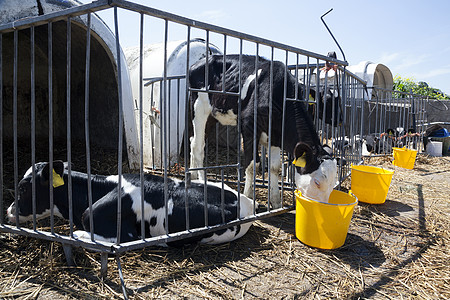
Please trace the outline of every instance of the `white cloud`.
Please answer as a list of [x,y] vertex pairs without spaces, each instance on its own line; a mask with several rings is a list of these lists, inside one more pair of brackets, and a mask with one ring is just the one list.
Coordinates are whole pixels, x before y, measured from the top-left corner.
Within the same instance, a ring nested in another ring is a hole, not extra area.
[[383,53],[379,60],[378,61],[383,64],[388,65],[393,62],[397,61],[400,56],[401,58],[401,54],[399,53]]
[[220,10],[206,10],[208,11],[203,11],[199,14],[195,16],[195,18],[214,24],[220,23],[227,19],[229,17],[228,16],[224,11]]
[[448,74],[450,74],[450,65],[446,66],[435,69],[429,70],[427,72],[418,74],[415,74],[416,77],[427,79],[431,78]]

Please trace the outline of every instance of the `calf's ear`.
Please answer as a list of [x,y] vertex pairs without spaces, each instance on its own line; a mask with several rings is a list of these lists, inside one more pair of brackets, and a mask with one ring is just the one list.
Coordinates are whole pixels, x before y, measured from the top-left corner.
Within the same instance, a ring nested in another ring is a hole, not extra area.
[[62,161],[58,160],[53,162],[53,169],[50,173],[50,165],[49,163],[45,163],[44,167],[41,172],[41,180],[40,180],[42,185],[47,185],[49,181],[49,174],[52,174],[53,178],[53,187],[57,187],[64,184],[63,180],[62,179],[64,172],[64,164]]
[[312,154],[312,150],[310,146],[304,143],[297,143],[297,144],[294,149],[294,159],[293,164],[297,166],[298,167],[305,167],[307,163],[308,159],[311,155]]

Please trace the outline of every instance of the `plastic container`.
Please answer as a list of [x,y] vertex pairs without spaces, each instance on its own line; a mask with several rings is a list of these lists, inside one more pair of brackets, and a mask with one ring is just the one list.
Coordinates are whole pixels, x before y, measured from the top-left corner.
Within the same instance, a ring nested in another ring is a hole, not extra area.
[[443,142],[442,143],[442,156],[446,156],[450,155],[450,137],[431,137],[431,141]]
[[387,170],[382,168],[371,166],[359,165],[357,166],[352,166],[351,171],[351,190],[361,203],[362,202],[373,204],[382,204],[385,202],[394,171]]
[[428,155],[437,157],[441,157],[443,154],[443,142],[437,141],[432,141],[434,140],[427,142],[427,146],[426,151]]
[[401,167],[407,169],[413,169],[417,153],[417,150],[413,150],[405,148],[398,148],[394,147],[393,150],[393,155],[394,159],[393,164],[396,166]]
[[351,192],[347,193],[335,190],[333,190],[329,199],[329,203],[325,203],[310,199],[302,196],[300,191],[295,191],[296,199],[296,237],[305,244],[314,247],[324,249],[334,249],[340,247],[344,244],[355,205],[357,204],[358,200]]

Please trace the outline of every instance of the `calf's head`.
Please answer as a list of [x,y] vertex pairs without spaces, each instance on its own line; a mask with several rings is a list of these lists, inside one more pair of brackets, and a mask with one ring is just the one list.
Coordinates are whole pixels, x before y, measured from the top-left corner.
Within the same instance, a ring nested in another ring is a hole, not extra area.
[[296,188],[305,196],[312,199],[323,202],[327,202],[337,180],[337,161],[331,157],[331,155],[320,146],[316,149],[311,148],[309,145],[302,143],[298,143],[295,148],[294,153],[295,158],[294,163],[296,172],[295,173],[295,178]]
[[[338,94],[337,96],[335,91],[327,88],[326,92],[321,90],[319,94],[318,109],[319,118],[322,120],[325,108],[325,123],[336,127],[341,124],[343,120],[342,116],[342,112],[340,109],[340,103],[341,99]],[[316,93],[315,89],[310,89],[310,98],[314,101],[316,97]],[[313,111],[309,105],[308,110],[313,114]]]
[[[56,189],[64,184],[63,176],[64,170],[64,163],[61,161],[55,161],[53,164],[53,170],[49,170],[49,163],[45,162],[35,164],[36,213],[36,219],[41,219],[50,215],[50,209],[49,188],[50,176],[53,176],[53,183],[54,189]],[[16,210],[18,213],[18,221],[21,223],[33,220],[33,209],[32,174],[32,168],[30,168],[18,184],[18,195],[16,195],[18,206],[17,208],[15,205],[14,201],[7,210],[7,214],[8,218],[11,223],[16,223]],[[58,207],[54,207],[54,211],[55,215],[59,215]]]

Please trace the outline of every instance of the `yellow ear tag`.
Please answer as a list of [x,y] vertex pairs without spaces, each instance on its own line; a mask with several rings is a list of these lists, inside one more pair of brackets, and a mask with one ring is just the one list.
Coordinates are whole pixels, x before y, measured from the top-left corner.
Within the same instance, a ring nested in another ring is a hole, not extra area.
[[56,188],[60,186],[64,185],[64,181],[62,177],[57,173],[56,173],[54,169],[53,170],[53,187]]
[[314,105],[316,103],[310,103],[312,102],[310,101],[315,102],[315,99],[311,96],[313,95],[309,94],[309,100],[308,104],[310,105]]
[[306,163],[305,157],[304,159],[305,154],[302,155],[302,156],[297,159],[294,160],[293,163],[295,166],[300,167],[305,167]]

